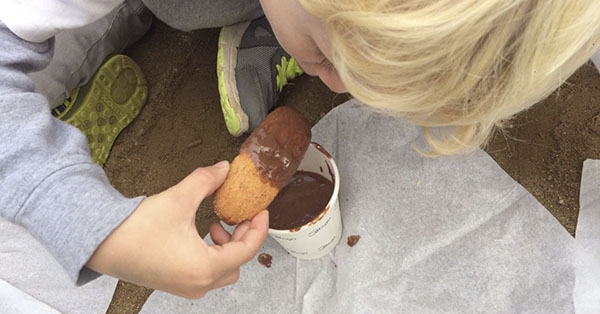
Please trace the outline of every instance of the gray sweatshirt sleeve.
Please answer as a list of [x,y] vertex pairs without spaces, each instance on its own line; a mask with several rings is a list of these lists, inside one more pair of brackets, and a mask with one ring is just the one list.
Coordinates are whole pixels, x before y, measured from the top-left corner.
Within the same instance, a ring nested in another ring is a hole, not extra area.
[[53,117],[44,96],[33,92],[35,87],[27,73],[40,70],[48,64],[53,52],[53,40],[40,43],[29,43],[17,37],[0,22],[0,215],[12,222],[23,226],[39,241],[43,244],[63,267],[74,282],[81,285],[93,279],[99,275],[86,268],[85,264],[103,240],[131,214],[141,201],[142,197],[130,199],[125,197],[111,186],[102,168],[91,161],[90,155],[85,136],[76,128]]

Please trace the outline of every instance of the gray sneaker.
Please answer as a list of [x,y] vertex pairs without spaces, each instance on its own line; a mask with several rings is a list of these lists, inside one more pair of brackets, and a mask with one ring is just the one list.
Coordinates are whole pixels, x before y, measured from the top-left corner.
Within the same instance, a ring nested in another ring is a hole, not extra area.
[[228,131],[235,136],[239,136],[246,132],[250,132],[259,125],[270,111],[276,107],[278,96],[288,81],[303,73],[293,57],[285,52],[276,39],[269,22],[264,16],[252,21],[225,27],[221,30],[217,60],[217,71],[221,106]]

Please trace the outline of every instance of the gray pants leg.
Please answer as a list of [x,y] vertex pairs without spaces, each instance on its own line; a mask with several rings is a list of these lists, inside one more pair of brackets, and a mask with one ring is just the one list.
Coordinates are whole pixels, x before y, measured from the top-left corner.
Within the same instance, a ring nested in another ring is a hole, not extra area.
[[258,0],[178,0],[174,1],[160,0],[142,0],[156,17],[171,27],[184,31],[189,31],[199,29],[221,27],[251,20],[264,15]]
[[36,91],[48,97],[50,108],[58,106],[69,96],[72,90],[86,83],[100,66],[107,56],[120,52],[141,38],[151,26],[152,16],[148,9],[157,17],[170,26],[183,31],[224,26],[261,17],[263,13],[258,0],[179,0],[175,1],[159,0],[141,0],[126,0],[106,16],[90,25],[77,29],[65,31],[57,35],[55,41],[55,54],[48,67],[41,71],[30,74],[36,85]]
[[107,15],[94,23],[77,29],[63,31],[55,37],[55,53],[49,65],[41,71],[30,74],[36,86],[36,91],[46,96],[51,109],[58,106],[69,96],[72,90],[86,83],[101,65],[107,56],[118,53],[141,38],[148,30],[152,21],[152,15],[143,5],[140,0],[128,0],[122,3]]

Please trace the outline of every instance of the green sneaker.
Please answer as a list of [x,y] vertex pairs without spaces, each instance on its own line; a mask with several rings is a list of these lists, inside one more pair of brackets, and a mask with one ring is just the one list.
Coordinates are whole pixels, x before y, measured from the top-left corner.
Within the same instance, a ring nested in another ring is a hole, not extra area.
[[303,73],[295,59],[285,52],[278,42],[268,21],[264,16],[256,20],[222,28],[219,38],[217,61],[217,72],[221,106],[227,128],[232,135],[239,136],[246,132],[250,132],[262,122],[268,113],[276,107],[278,98],[284,86],[292,79]]
[[69,98],[61,105],[51,110],[54,116],[78,128],[86,135],[91,152],[93,161],[103,166],[107,159],[115,139],[125,127],[129,125],[137,116],[145,103],[147,96],[147,83],[138,65],[131,59],[124,55],[115,55],[106,60],[88,83],[74,90]]

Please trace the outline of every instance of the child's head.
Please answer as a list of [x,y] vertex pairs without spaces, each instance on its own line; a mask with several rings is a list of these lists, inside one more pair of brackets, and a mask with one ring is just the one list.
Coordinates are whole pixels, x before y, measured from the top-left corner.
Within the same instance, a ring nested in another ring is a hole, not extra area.
[[344,86],[354,97],[371,106],[406,117],[415,123],[425,126],[432,152],[439,154],[451,154],[469,151],[485,143],[495,127],[499,127],[514,115],[540,101],[558,87],[600,47],[600,1],[594,0],[571,1],[567,0],[485,0],[298,0],[304,9],[322,21],[327,34],[326,44],[317,45],[334,65]]

